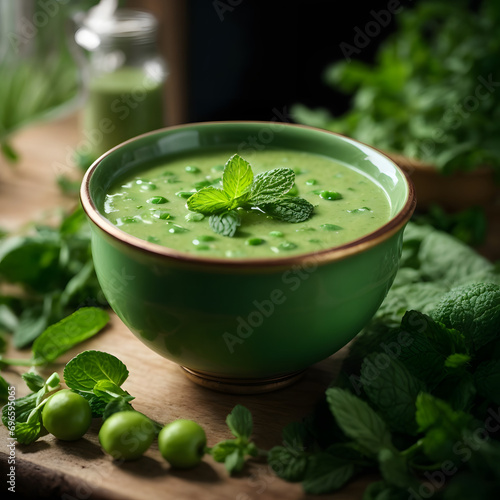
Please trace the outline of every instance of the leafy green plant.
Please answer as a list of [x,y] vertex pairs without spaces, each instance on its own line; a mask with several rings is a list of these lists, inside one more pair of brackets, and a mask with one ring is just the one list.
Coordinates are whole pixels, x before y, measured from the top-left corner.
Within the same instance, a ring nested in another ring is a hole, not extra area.
[[261,173],[254,177],[250,164],[236,153],[227,162],[222,173],[222,189],[211,186],[204,187],[189,197],[187,201],[188,210],[210,216],[209,223],[213,231],[224,236],[232,237],[241,223],[241,218],[237,209],[258,210],[280,220],[291,222],[300,222],[308,219],[313,214],[314,206],[304,199],[289,194],[294,186],[295,174],[293,170],[288,168],[279,168]]
[[468,1],[423,0],[411,8],[407,8],[396,16],[397,30],[379,48],[373,65],[354,60],[337,62],[327,69],[324,76],[327,84],[352,96],[350,110],[340,117],[333,117],[326,109],[312,110],[297,104],[292,111],[298,121],[345,134],[389,152],[397,152],[433,165],[446,173],[458,170],[471,170],[484,165],[500,170],[500,151],[498,143],[500,109],[497,94],[500,83],[500,71],[498,63],[500,9],[496,0],[482,0],[474,10]]
[[86,222],[83,210],[79,207],[63,217],[58,227],[35,225],[27,235],[13,235],[0,240],[0,279],[4,286],[0,290],[0,330],[11,332],[14,346],[20,348],[28,346],[50,325],[55,323],[84,305],[107,305],[99,285],[94,270],[90,247],[90,230]]

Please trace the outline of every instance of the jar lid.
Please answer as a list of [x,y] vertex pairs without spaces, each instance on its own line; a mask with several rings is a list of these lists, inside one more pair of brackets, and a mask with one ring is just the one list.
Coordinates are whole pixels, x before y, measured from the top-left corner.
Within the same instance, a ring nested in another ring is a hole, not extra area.
[[156,35],[158,23],[154,15],[148,12],[134,9],[118,9],[106,15],[99,11],[90,10],[88,14],[77,21],[80,26],[75,35],[75,40],[79,45],[88,50],[94,50],[100,46],[103,40],[108,39],[133,39],[134,41],[151,40]]

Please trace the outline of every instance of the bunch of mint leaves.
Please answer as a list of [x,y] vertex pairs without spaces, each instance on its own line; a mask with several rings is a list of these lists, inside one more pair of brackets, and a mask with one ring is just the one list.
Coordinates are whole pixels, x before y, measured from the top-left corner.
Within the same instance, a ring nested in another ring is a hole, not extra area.
[[387,151],[398,152],[410,158],[416,158],[435,166],[444,173],[460,170],[471,170],[486,165],[493,167],[498,174],[500,167],[500,150],[497,139],[500,131],[498,123],[498,87],[500,80],[500,68],[498,61],[500,11],[497,0],[484,0],[472,3],[467,0],[423,0],[403,9],[395,18],[396,30],[379,47],[373,63],[366,63],[357,58],[359,51],[353,44],[343,44],[346,60],[334,62],[325,72],[324,80],[327,85],[351,97],[351,108],[342,115],[334,116],[325,108],[313,110],[301,105],[293,106],[292,113],[297,121],[344,134]]
[[500,269],[452,236],[424,225],[409,223],[405,231],[401,266],[392,287],[376,315],[352,343],[341,374],[326,392],[313,414],[284,428],[282,445],[270,450],[268,460],[277,475],[289,481],[301,482],[306,492],[318,494],[335,491],[360,474],[378,471],[382,478],[368,487],[363,498],[367,500],[394,500],[432,498],[445,500],[496,499],[500,493],[500,331]]
[[[52,364],[61,356],[72,348],[95,335],[103,329],[109,321],[109,315],[105,310],[95,307],[83,307],[56,323],[49,326],[33,343],[31,351],[31,357],[26,359],[11,359],[0,355],[0,369],[4,369],[10,366],[29,366],[32,370]],[[5,403],[8,398],[8,382],[0,375],[0,403]],[[28,383],[30,389],[34,390]]]
[[[94,417],[100,417],[104,420],[114,413],[120,411],[133,411],[130,401],[136,399],[120,387],[128,377],[129,373],[125,365],[116,357],[106,352],[91,350],[87,350],[77,355],[68,362],[64,369],[64,382],[74,392],[84,397],[89,403]],[[60,388],[60,376],[55,371],[46,381],[39,375],[28,371],[22,376],[28,387],[33,392],[5,405],[2,410],[2,422],[9,430],[11,437],[15,439],[21,444],[31,444],[46,433],[43,427],[41,415],[43,407],[50,393]],[[11,405],[14,409],[14,424],[13,428],[10,419]]]
[[301,222],[306,220],[313,214],[314,206],[304,199],[289,194],[294,185],[295,177],[294,170],[287,168],[279,168],[264,172],[254,177],[250,164],[236,153],[226,162],[222,176],[222,189],[211,186],[204,187],[192,195],[187,201],[188,210],[210,216],[209,221],[210,226],[215,233],[229,237],[233,237],[241,223],[241,217],[238,209],[257,210],[280,220],[288,222]]
[[90,242],[90,229],[82,209],[79,205],[75,210],[63,215],[57,227],[39,224],[30,225],[25,234],[11,235],[4,233],[0,239],[0,347],[6,343],[6,333],[11,333],[13,345],[18,348],[28,347],[45,329],[83,306],[103,306],[107,305],[96,276],[91,255]]

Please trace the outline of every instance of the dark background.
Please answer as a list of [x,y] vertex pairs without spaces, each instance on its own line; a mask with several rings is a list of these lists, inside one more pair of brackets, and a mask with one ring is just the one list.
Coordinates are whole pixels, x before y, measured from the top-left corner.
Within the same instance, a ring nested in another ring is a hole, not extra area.
[[[223,0],[188,0],[188,100],[188,121],[252,119],[267,120],[273,118],[273,108],[282,110],[294,103],[325,107],[338,114],[347,109],[349,100],[323,83],[322,76],[325,68],[332,62],[345,59],[340,46],[343,41],[354,46],[355,28],[365,31],[366,24],[374,19],[371,11],[387,10],[391,0],[367,2],[340,2],[332,0]],[[370,37],[368,45],[354,58],[371,62],[380,43],[395,30],[398,14],[395,13],[387,27],[382,27],[378,36]],[[414,6],[417,1],[400,1],[401,10]]]

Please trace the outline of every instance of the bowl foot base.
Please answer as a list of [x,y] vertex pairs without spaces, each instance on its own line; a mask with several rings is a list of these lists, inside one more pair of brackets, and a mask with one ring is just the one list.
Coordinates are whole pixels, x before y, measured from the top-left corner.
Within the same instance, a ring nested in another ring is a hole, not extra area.
[[252,378],[244,379],[219,377],[215,375],[195,370],[181,366],[184,372],[190,380],[201,386],[220,392],[234,394],[260,394],[270,392],[290,386],[302,378],[306,371],[304,370],[277,377],[261,378]]

